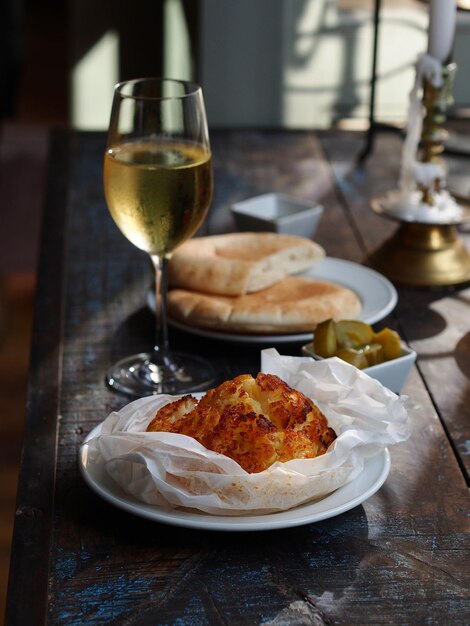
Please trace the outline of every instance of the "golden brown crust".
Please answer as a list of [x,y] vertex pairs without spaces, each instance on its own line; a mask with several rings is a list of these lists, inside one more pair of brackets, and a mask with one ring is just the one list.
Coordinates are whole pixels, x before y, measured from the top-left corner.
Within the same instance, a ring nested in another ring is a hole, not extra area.
[[250,375],[242,375],[230,380],[207,392],[199,402],[190,396],[175,401],[161,408],[147,428],[148,431],[160,431],[180,433],[193,437],[207,448],[232,458],[250,473],[263,471],[275,462],[301,458],[314,458],[326,452],[336,435],[328,425],[326,418],[317,406],[303,394],[293,389],[277,376],[259,373],[255,379]]
[[168,309],[170,317],[191,326],[232,332],[255,333],[279,333],[312,332],[318,323],[330,318],[337,320],[344,319],[354,319],[361,310],[361,303],[357,295],[351,290],[333,283],[306,278],[290,276],[265,290],[242,296],[218,296],[177,289],[170,291],[168,295]]
[[309,239],[297,236],[272,233],[252,233],[246,232],[194,238],[182,244],[173,254],[168,267],[169,284],[173,288],[181,288],[205,293],[227,295],[241,295],[258,291],[266,288],[288,275],[303,272],[325,256],[323,248]]

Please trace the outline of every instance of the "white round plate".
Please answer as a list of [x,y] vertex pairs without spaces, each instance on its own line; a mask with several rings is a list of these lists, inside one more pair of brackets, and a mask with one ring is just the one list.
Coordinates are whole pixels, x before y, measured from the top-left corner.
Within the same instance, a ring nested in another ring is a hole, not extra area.
[[[153,505],[142,503],[124,492],[105,471],[102,465],[91,463],[87,453],[87,443],[80,448],[79,464],[82,475],[89,486],[106,501],[128,512],[147,519],[176,526],[221,531],[250,531],[280,529],[308,524],[336,516],[357,506],[373,495],[384,483],[390,471],[390,455],[387,448],[380,454],[366,461],[363,471],[355,480],[322,499],[282,512],[260,515],[250,515],[230,516],[214,515],[187,509],[166,509]],[[90,433],[89,438],[94,436],[95,429]]]
[[[396,290],[392,283],[380,273],[360,264],[336,258],[326,257],[309,270],[301,274],[304,276],[335,283],[353,290],[358,296],[362,303],[362,309],[358,319],[372,325],[385,317],[395,308],[398,298]],[[198,328],[170,319],[169,324],[174,327],[192,334],[213,339],[219,339],[234,342],[265,344],[304,342],[312,341],[313,333],[282,334],[271,335],[231,333],[227,332]],[[154,292],[150,290],[147,298],[148,306],[155,312],[155,299]]]

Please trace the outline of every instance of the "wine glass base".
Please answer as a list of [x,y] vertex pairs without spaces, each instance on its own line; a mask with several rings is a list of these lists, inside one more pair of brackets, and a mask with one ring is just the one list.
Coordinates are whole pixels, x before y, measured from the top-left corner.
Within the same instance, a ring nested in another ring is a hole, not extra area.
[[121,393],[135,397],[163,394],[170,394],[175,395],[208,389],[216,380],[216,374],[211,364],[199,357],[181,353],[171,353],[171,367],[157,366],[151,361],[152,353],[140,353],[123,359],[112,366],[106,376],[106,381],[110,388]]

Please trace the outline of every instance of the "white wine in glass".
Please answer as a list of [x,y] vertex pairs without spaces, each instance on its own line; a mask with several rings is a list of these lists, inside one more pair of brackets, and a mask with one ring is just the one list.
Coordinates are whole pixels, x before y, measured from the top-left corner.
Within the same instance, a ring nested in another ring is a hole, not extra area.
[[195,83],[168,79],[144,78],[119,83],[115,88],[104,163],[104,190],[110,214],[125,237],[136,246],[149,254],[154,264],[156,277],[156,344],[151,352],[138,354],[122,359],[107,372],[107,382],[114,389],[135,397],[163,393],[183,393],[207,387],[216,379],[211,365],[198,356],[170,352],[168,341],[166,302],[167,280],[167,264],[175,248],[194,234],[203,222],[211,202],[213,186],[211,155],[202,90]]

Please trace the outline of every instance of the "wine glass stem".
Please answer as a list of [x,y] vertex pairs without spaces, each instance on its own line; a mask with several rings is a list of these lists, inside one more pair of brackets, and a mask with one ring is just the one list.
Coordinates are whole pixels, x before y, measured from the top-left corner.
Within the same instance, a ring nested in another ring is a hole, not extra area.
[[153,351],[152,359],[155,365],[168,365],[170,360],[169,355],[168,325],[167,322],[167,269],[168,259],[164,256],[159,256],[153,255],[151,256],[155,271],[155,285],[156,307],[156,342]]

